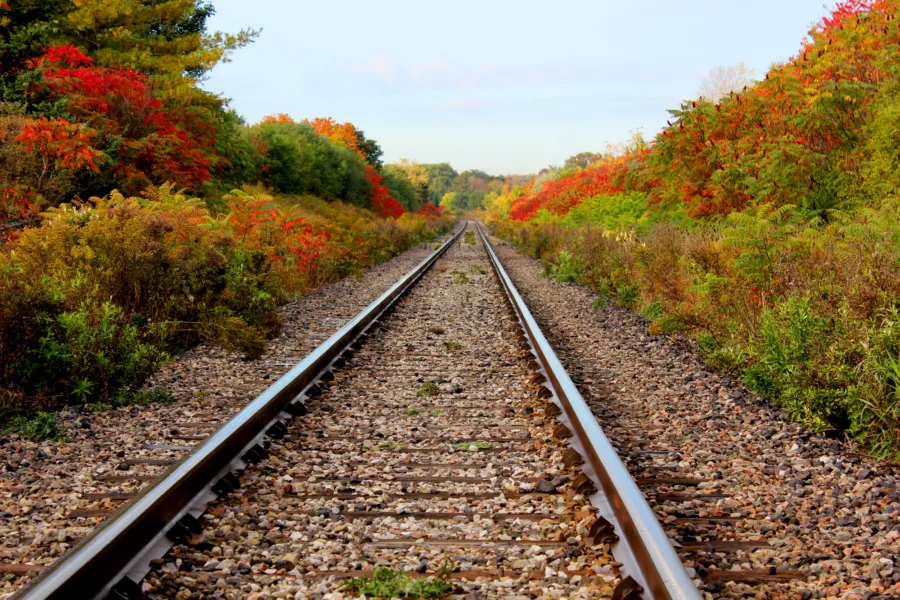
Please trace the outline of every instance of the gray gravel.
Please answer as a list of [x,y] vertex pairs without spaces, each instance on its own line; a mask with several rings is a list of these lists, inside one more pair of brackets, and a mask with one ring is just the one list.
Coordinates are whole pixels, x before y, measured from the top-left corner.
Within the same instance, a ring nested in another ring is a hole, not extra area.
[[[647,335],[648,321],[632,312],[609,306],[592,307],[599,297],[585,287],[542,278],[540,264],[498,240],[495,249],[610,439],[615,443],[636,477],[698,479],[698,485],[643,485],[671,537],[684,544],[715,540],[759,541],[763,548],[730,552],[682,552],[686,564],[696,576],[707,579],[704,590],[706,598],[838,598],[855,599],[900,598],[900,480],[898,471],[855,453],[838,442],[804,430],[735,381],[706,369],[692,344],[681,338]],[[753,572],[770,570],[792,580],[727,581]],[[696,518],[725,517],[732,521],[706,524]],[[666,499],[663,494],[694,496],[698,499]]]
[[[145,590],[153,598],[350,598],[341,588],[346,577],[363,576],[380,566],[431,577],[444,567],[453,570],[451,598],[609,598],[617,579],[607,547],[586,537],[595,514],[584,498],[568,488],[576,473],[562,465],[563,444],[552,438],[553,419],[546,419],[527,365],[527,351],[515,345],[516,327],[480,244],[457,244],[404,300],[348,364],[338,372],[327,393],[310,402],[310,414],[291,422],[288,436],[270,448],[270,458],[244,471],[241,491],[222,499],[203,516],[206,547],[176,546],[145,579]],[[423,395],[425,383],[434,383],[433,395]]]
[[[34,572],[20,565],[49,565],[121,504],[121,499],[92,499],[89,494],[129,493],[138,490],[146,481],[101,481],[98,476],[153,476],[163,473],[167,465],[123,465],[126,459],[178,459],[200,440],[179,437],[204,437],[248,402],[433,251],[433,244],[422,244],[388,262],[368,269],[361,279],[345,279],[279,308],[285,326],[262,359],[251,362],[213,347],[201,346],[181,355],[152,377],[149,386],[170,390],[176,398],[176,403],[118,409],[99,413],[68,409],[57,416],[65,435],[64,442],[35,442],[15,436],[0,436],[0,598],[8,596],[23,585]],[[206,422],[209,426],[197,427],[197,422]]]

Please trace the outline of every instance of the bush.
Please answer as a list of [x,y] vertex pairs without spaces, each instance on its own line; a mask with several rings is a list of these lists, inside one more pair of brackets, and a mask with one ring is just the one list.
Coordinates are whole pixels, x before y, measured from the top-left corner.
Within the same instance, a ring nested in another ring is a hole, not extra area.
[[213,217],[203,203],[163,185],[139,198],[127,198],[117,193],[82,204],[64,204],[45,213],[42,226],[24,230],[16,241],[0,247],[0,421],[73,403],[116,406],[128,402],[146,376],[175,353],[203,341],[256,359],[266,350],[266,340],[280,331],[278,304],[394,255],[450,226],[449,219],[430,219],[410,214],[396,220],[380,220],[367,210],[313,198],[277,199],[258,188],[235,192],[221,201],[229,212]]
[[679,331],[697,337],[708,364],[740,377],[751,390],[783,406],[791,417],[817,431],[852,434],[858,442],[880,454],[900,454],[896,366],[900,352],[896,300],[900,295],[900,210],[892,199],[875,206],[832,212],[830,222],[806,218],[801,209],[764,207],[732,215],[722,222],[684,228],[662,223],[637,231],[611,231],[592,225],[568,227],[555,223],[493,221],[492,230],[545,262],[547,271],[563,280],[579,280],[628,308],[641,308],[653,320],[650,333]]

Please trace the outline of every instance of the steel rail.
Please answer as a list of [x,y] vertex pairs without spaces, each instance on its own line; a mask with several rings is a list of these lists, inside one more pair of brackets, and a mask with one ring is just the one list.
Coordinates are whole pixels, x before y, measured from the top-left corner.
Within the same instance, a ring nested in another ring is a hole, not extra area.
[[366,334],[424,274],[465,230],[465,224],[452,237],[245,407],[152,485],[148,487],[12,597],[21,600],[66,599],[141,598],[140,581],[149,569],[149,559],[162,556],[177,541],[199,533],[198,518],[210,500],[239,486],[235,473],[265,455],[264,438],[283,436],[285,420],[306,411],[301,401],[317,393],[319,382],[327,380],[331,369],[343,365],[342,355]]
[[[559,418],[575,435],[568,442],[585,460],[581,471],[595,482],[597,492],[590,496],[591,502],[612,526],[617,537],[611,544],[612,555],[623,564],[620,571],[639,585],[640,590],[633,586],[630,591],[655,600],[697,600],[701,597],[654,513],[552,348],[496,254],[479,223],[478,228],[486,252],[545,377],[554,402],[563,410]],[[628,596],[629,590],[621,590],[621,596]]]

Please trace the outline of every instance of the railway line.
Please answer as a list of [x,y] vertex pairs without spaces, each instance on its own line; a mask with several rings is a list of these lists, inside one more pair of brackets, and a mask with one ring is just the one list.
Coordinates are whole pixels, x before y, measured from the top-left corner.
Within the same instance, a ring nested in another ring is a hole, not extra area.
[[555,354],[480,227],[469,224],[223,425],[221,414],[195,414],[173,434],[187,444],[158,449],[173,456],[128,459],[126,473],[105,476],[126,486],[97,500],[125,504],[96,529],[13,597],[18,598],[331,598],[364,593],[391,595],[414,586],[416,594],[468,598],[694,598],[746,593],[755,586],[803,581],[803,571],[757,564],[757,556],[737,570],[722,555],[745,555],[770,546],[752,518],[722,511],[728,500],[708,480],[685,476],[671,448],[607,439],[597,422],[622,430],[641,426],[635,414],[624,415],[627,425],[615,424],[615,408],[587,404]]

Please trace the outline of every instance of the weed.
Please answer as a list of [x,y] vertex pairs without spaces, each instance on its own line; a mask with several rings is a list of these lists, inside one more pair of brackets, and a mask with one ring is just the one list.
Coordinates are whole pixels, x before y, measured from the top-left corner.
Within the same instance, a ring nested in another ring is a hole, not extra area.
[[32,418],[27,420],[22,418],[13,421],[12,425],[22,437],[38,440],[45,440],[60,441],[63,437],[63,432],[57,423],[55,414],[41,411]]
[[465,284],[469,282],[470,278],[463,272],[457,269],[451,270],[452,282],[456,284]]
[[404,572],[381,567],[376,567],[371,577],[357,578],[350,579],[343,583],[343,589],[369,597],[380,598],[435,598],[450,592],[453,586],[448,582],[449,574],[442,570],[437,577],[426,579],[414,579]]
[[429,415],[433,416],[437,416],[441,414],[441,413],[440,409],[430,409],[428,412]]
[[460,350],[466,347],[462,343],[454,341],[445,341],[443,344],[447,350],[455,351],[456,350]]
[[493,448],[493,444],[483,441],[472,441],[468,442],[464,442],[452,444],[452,448],[456,450],[467,450],[473,447],[479,449],[488,449]]
[[476,244],[476,240],[475,233],[471,231],[466,231],[463,237],[463,243],[472,245]]
[[423,397],[436,396],[440,394],[440,389],[437,384],[431,381],[427,381],[421,386],[416,393],[416,397]]
[[405,410],[405,414],[408,416],[412,416],[420,414],[420,410],[418,408],[414,407],[407,407]]
[[200,390],[196,390],[194,394],[195,398],[200,399],[204,399],[211,395],[211,391],[207,389],[198,389]]
[[471,266],[470,267],[469,271],[474,274],[481,275],[485,275],[487,274],[487,270],[486,270],[480,265],[475,264]]
[[403,448],[403,444],[399,442],[391,441],[385,441],[387,442],[382,442],[377,445],[377,448],[382,449],[398,449]]
[[605,308],[609,306],[609,302],[607,298],[602,296],[595,298],[592,302],[591,306],[596,309],[597,308]]
[[101,402],[100,402],[85,405],[86,409],[91,412],[102,412],[113,409],[113,405]]

